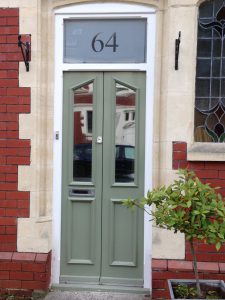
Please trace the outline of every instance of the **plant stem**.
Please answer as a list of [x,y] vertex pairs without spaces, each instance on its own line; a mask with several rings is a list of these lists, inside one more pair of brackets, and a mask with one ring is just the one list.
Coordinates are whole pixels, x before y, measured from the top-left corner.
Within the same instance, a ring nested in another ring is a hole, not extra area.
[[197,265],[197,262],[195,250],[193,242],[193,239],[192,239],[188,242],[190,242],[191,251],[193,259],[193,263],[194,271],[196,282],[197,293],[199,298],[203,297],[202,296],[202,292],[201,291],[199,277]]

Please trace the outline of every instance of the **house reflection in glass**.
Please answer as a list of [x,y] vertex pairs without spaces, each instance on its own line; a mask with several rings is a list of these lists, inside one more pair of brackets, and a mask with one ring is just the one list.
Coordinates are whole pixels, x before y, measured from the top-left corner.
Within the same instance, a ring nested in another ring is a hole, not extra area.
[[[116,83],[115,123],[115,182],[134,182],[135,162],[135,104],[136,92],[133,90],[121,84]],[[73,180],[80,182],[92,182],[92,167],[93,153],[92,148],[93,120],[94,116],[93,107],[93,83],[90,83],[78,88],[74,92],[74,137],[73,160]]]

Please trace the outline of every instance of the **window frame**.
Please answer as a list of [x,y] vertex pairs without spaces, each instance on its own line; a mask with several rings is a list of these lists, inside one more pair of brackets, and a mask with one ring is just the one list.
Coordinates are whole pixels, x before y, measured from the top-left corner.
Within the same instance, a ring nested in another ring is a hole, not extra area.
[[[224,54],[225,44],[223,24],[223,21],[220,22],[221,14],[222,12],[222,21],[225,8],[223,1],[219,5],[214,0],[201,3],[198,9],[198,19],[197,42],[196,65],[195,88],[195,102],[194,125],[194,138],[196,142],[200,142],[221,143],[225,142],[225,126],[224,121],[225,115],[224,102],[225,90],[222,85],[225,81],[225,75],[223,71],[223,61],[225,64],[225,58]],[[217,73],[215,73],[215,69],[217,69]]]
[[[192,103],[194,105],[192,106],[193,112],[192,126],[193,130],[191,136],[191,137],[187,142],[187,160],[190,161],[209,161],[220,162],[225,161],[225,143],[201,142],[196,142],[194,139],[194,133],[195,127],[194,120],[195,114],[194,116],[195,100],[195,88],[193,92],[194,100]],[[195,37],[196,53],[194,57],[195,61],[193,61],[193,65],[195,65],[197,54],[198,24],[198,19],[199,13],[198,15],[200,5],[206,1],[206,0],[202,1],[199,1],[196,5],[196,13],[195,26],[196,30],[195,31],[196,35]],[[194,87],[195,87],[196,71],[196,66],[193,80]]]

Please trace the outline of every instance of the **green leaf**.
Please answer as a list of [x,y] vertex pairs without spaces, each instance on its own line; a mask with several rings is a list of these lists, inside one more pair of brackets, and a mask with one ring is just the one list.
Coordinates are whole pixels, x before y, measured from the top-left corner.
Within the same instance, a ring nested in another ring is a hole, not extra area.
[[218,142],[218,137],[214,132],[209,129],[210,128],[205,127],[207,132],[209,135],[210,136],[212,137],[214,142]]
[[221,242],[217,242],[215,246],[217,251],[219,251],[219,249],[220,249],[222,245]]
[[190,199],[187,203],[187,207],[190,208],[192,204],[192,201]]
[[220,142],[224,142],[225,138],[225,133],[224,133],[220,136],[219,141]]
[[220,233],[218,233],[218,235],[221,239],[225,239],[225,238],[224,234]]

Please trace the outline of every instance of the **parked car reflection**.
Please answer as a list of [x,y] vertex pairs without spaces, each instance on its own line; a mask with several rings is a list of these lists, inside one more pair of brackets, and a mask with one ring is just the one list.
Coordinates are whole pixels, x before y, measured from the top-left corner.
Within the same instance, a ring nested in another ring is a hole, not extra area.
[[[134,165],[135,151],[135,147],[130,145],[115,145],[115,182],[134,182]],[[85,143],[83,144],[77,144],[74,146],[73,169],[73,173],[74,181],[85,181],[90,182],[92,177],[92,143]]]
[[116,145],[115,152],[115,182],[133,182],[134,180],[134,165],[135,151],[135,147],[130,145]]
[[85,181],[90,182],[92,178],[92,145],[91,143],[87,143],[85,144],[80,144],[74,145],[73,164],[73,175],[74,181]]

